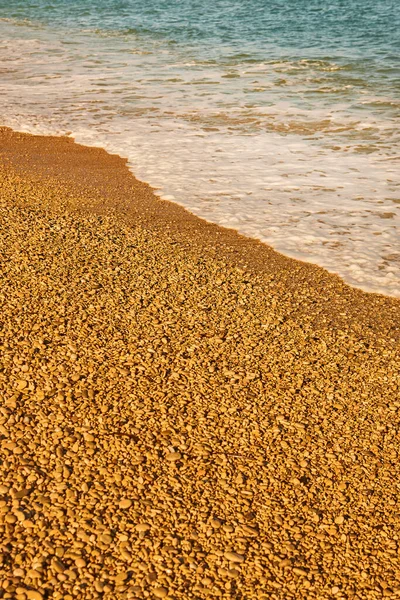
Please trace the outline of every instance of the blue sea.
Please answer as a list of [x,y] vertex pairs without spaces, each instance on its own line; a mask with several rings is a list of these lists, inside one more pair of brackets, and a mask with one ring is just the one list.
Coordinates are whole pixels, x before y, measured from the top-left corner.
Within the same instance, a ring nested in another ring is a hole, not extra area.
[[322,265],[356,287],[400,297],[400,1],[391,0],[0,0],[0,123],[30,133],[70,135],[83,144],[101,146],[126,158],[135,176],[151,184],[161,198],[173,200],[206,219],[264,241],[285,254]]

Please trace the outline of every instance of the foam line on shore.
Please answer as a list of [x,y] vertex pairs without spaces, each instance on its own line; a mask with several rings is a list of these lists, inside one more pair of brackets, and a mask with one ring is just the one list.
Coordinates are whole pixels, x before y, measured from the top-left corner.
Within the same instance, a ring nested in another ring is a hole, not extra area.
[[[252,238],[247,238],[236,231],[210,223],[194,215],[181,206],[170,201],[160,200],[149,185],[136,179],[126,165],[127,161],[100,148],[83,146],[66,137],[39,136],[13,132],[8,128],[0,128],[2,135],[2,144],[6,143],[7,159],[18,170],[28,169],[39,177],[52,176],[78,187],[81,193],[82,189],[95,190],[103,196],[102,208],[119,212],[128,219],[142,223],[147,227],[166,229],[172,234],[179,235],[181,242],[194,247],[198,245],[205,251],[219,258],[227,260],[239,267],[274,277],[276,281],[283,284],[297,294],[305,285],[322,305],[328,323],[333,317],[338,324],[354,319],[364,326],[378,331],[384,322],[392,322],[393,332],[397,332],[399,299],[365,291],[348,285],[338,276],[317,265],[284,256],[266,244]],[[21,149],[27,147],[28,152]]]

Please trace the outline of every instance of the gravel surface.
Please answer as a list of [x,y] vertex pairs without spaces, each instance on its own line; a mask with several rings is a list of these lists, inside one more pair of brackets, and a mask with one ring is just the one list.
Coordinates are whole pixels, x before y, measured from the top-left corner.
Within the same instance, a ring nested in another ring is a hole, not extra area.
[[[233,234],[216,228],[227,246],[220,253],[207,225],[200,225],[197,243],[187,244],[195,225],[161,227],[156,214],[127,216],[107,197],[107,154],[98,177],[105,189],[90,183],[55,175],[52,154],[32,154],[32,138],[17,136],[3,130],[0,157],[0,326],[0,599],[200,599],[369,599],[400,596],[399,428],[400,424],[398,301],[353,290],[321,269],[292,261],[249,241],[249,265],[244,267],[243,251],[230,245]],[[256,252],[268,252],[275,270],[259,258]],[[46,164],[47,175],[32,163]]]

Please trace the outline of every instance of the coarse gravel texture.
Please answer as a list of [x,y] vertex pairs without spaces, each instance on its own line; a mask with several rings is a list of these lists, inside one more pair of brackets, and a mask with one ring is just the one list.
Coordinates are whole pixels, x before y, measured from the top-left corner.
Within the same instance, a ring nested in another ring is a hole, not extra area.
[[[400,597],[399,328],[400,302],[353,290],[321,269],[279,257],[270,250],[275,271],[244,265],[230,254],[230,233],[226,233],[226,251],[207,245],[199,224],[199,243],[188,244],[187,233],[139,217],[129,218],[87,181],[80,194],[78,182],[53,174],[50,153],[30,158],[49,165],[47,176],[25,163],[24,172],[16,165],[10,130],[3,130],[0,157],[0,394],[0,599],[143,599],[330,599]],[[15,137],[21,159],[33,151],[29,136]]]

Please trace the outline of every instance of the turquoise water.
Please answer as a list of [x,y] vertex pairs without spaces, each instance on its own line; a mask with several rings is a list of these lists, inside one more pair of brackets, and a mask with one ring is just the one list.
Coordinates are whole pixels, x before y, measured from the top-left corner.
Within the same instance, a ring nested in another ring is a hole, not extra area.
[[321,264],[354,285],[400,297],[400,150],[399,137],[400,97],[400,3],[388,0],[355,0],[324,2],[313,0],[273,0],[133,1],[0,0],[0,122],[26,132],[71,135],[84,144],[98,145],[127,157],[134,174],[153,185],[160,197],[175,200],[200,216],[267,242],[288,255]]

